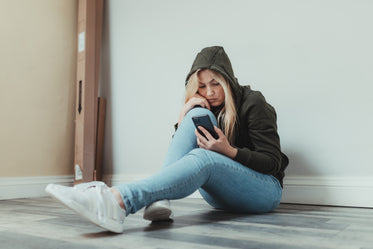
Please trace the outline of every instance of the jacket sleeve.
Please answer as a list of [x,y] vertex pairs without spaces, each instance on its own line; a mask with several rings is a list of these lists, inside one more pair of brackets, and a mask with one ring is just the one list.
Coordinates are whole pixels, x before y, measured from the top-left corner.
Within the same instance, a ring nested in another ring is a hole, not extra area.
[[280,171],[281,167],[281,153],[279,137],[277,132],[276,113],[273,107],[266,102],[264,97],[260,94],[254,94],[250,96],[251,104],[247,111],[247,123],[242,125],[248,125],[248,139],[251,148],[238,148],[237,156],[233,159],[244,165],[260,173],[274,175]]

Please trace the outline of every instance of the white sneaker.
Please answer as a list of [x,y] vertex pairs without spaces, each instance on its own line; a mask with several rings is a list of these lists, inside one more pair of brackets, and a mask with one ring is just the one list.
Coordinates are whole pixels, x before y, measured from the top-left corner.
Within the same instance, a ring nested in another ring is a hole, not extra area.
[[124,229],[123,223],[126,216],[126,212],[119,205],[109,187],[104,182],[92,182],[88,183],[84,183],[71,187],[61,186],[63,185],[50,184],[45,188],[46,192],[72,210],[97,225],[110,231],[117,233],[122,233]]
[[168,200],[162,200],[153,203],[145,208],[143,216],[144,219],[152,221],[166,221],[171,219],[173,215],[172,216],[172,211],[170,207],[170,201]]

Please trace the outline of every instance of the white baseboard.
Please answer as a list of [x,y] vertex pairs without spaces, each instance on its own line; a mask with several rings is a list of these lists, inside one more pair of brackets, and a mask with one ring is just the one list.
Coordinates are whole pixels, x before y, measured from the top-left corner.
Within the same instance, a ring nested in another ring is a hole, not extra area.
[[69,175],[65,176],[57,176],[35,177],[0,177],[0,200],[21,198],[42,197],[47,195],[45,191],[45,187],[50,183],[54,183],[63,185],[72,186],[73,184],[73,175]]
[[311,204],[320,205],[346,206],[357,207],[364,207],[373,208],[373,199],[371,198],[373,195],[373,177],[311,177],[289,176],[284,179],[284,192],[282,200],[283,203]]
[[[364,207],[373,208],[373,177],[316,177],[294,176],[286,176],[284,182],[284,190],[282,203],[308,204],[323,205],[345,206]],[[71,175],[65,176],[28,177],[0,177],[0,200],[20,198],[41,197],[46,195],[44,190],[48,183],[55,183],[63,185],[72,186],[74,177]],[[103,180],[110,186],[118,185],[123,183],[127,183],[147,178],[150,175],[128,175],[119,174],[115,175],[105,175]],[[189,198],[202,198],[198,191],[187,197]]]
[[[307,204],[341,206],[366,207],[373,208],[373,202],[373,177],[321,177],[287,176],[284,181],[284,189],[282,203]],[[107,175],[104,177],[104,181],[113,186],[138,180],[144,179],[150,175],[120,175]],[[198,191],[188,197],[190,198],[202,198]]]

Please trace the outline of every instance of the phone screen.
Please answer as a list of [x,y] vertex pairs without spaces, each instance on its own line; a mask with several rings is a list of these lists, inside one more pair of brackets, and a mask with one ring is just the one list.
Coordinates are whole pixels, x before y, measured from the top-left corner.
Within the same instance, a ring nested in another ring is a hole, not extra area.
[[192,117],[192,119],[199,133],[207,139],[207,138],[203,133],[203,132],[198,129],[198,126],[202,126],[203,127],[216,139],[220,138],[219,137],[217,133],[215,132],[214,127],[210,118],[208,115],[202,115],[200,116],[196,116]]

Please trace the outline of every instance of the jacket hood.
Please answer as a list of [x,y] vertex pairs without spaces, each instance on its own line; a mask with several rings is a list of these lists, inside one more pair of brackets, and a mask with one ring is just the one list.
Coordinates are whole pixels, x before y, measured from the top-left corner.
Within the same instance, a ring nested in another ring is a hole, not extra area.
[[199,69],[209,69],[217,72],[224,76],[229,83],[232,89],[236,101],[236,105],[239,105],[241,99],[242,91],[241,87],[239,84],[237,79],[234,74],[232,66],[230,60],[223,47],[219,46],[213,46],[211,47],[207,47],[201,50],[197,55],[192,65],[191,69],[186,78],[186,85],[191,75]]

